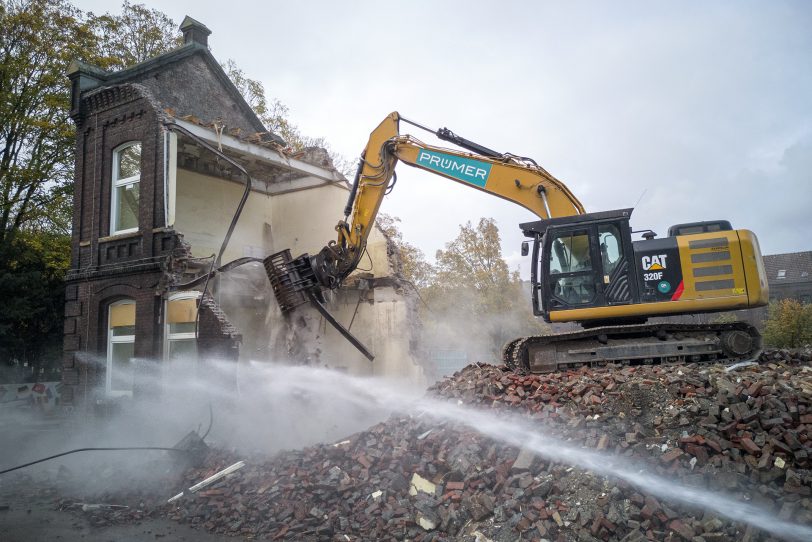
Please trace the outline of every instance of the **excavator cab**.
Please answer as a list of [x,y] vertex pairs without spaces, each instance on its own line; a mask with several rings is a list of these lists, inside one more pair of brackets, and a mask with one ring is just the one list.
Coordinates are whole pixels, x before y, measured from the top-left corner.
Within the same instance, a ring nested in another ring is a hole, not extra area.
[[766,305],[767,287],[756,236],[747,230],[733,230],[729,222],[722,220],[671,226],[668,237],[656,239],[651,231],[642,240],[632,241],[629,222],[632,208],[542,220],[520,225],[525,234],[533,239],[532,291],[534,313],[549,322],[580,322],[584,327],[641,323],[651,316],[689,314],[750,308]]
[[629,222],[631,209],[619,210],[543,220],[520,225],[526,235],[533,238],[533,260],[536,264],[532,271],[534,313],[549,322],[551,314],[558,311],[584,309],[629,304],[636,297],[635,284],[629,276],[633,252]]

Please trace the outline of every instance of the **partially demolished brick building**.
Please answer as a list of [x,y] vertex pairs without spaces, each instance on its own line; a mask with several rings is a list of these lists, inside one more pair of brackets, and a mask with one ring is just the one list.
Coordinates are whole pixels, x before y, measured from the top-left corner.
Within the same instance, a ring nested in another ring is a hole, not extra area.
[[181,47],[114,74],[80,63],[73,63],[69,75],[72,85],[72,117],[77,127],[75,184],[71,268],[67,277],[63,374],[63,404],[84,405],[90,397],[137,396],[154,385],[173,361],[186,358],[202,364],[211,359],[254,360],[325,365],[352,373],[400,377],[416,382],[422,380],[422,369],[416,361],[413,319],[415,296],[411,287],[399,278],[395,253],[381,231],[372,232],[368,248],[370,266],[329,298],[329,310],[378,355],[372,365],[314,312],[305,308],[287,319],[281,315],[260,264],[253,263],[222,273],[208,281],[208,293],[201,298],[202,286],[245,190],[243,167],[253,180],[247,201],[218,265],[240,258],[260,258],[289,247],[294,254],[316,252],[329,240],[346,201],[348,184],[321,148],[289,153],[282,139],[265,128],[207,48],[210,30],[188,16],[181,25],[185,43]]

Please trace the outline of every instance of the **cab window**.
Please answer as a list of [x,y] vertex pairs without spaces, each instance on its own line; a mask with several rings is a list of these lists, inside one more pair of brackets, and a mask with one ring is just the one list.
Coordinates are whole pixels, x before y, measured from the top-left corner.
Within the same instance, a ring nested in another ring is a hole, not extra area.
[[550,278],[553,295],[570,306],[587,304],[594,301],[596,292],[595,287],[590,254],[589,235],[587,230],[559,234],[552,240],[550,258]]
[[581,271],[588,271],[592,269],[589,248],[589,239],[587,231],[579,232],[576,231],[556,236],[552,243],[550,273],[554,274],[569,273]]
[[604,275],[610,275],[617,266],[620,260],[622,251],[621,246],[620,234],[616,225],[607,225],[598,227],[598,234],[601,257]]

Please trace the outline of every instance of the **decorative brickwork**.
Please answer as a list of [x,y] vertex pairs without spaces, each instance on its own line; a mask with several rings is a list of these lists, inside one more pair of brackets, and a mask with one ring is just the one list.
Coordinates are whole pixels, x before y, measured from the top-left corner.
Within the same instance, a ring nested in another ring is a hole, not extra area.
[[[77,126],[71,268],[67,276],[63,368],[63,404],[75,406],[88,405],[88,399],[104,391],[107,366],[109,304],[127,298],[135,302],[134,360],[162,360],[164,353],[165,301],[173,287],[206,267],[190,268],[190,251],[181,234],[166,225],[166,111],[171,110],[177,115],[194,115],[204,120],[227,119],[229,127],[251,133],[265,130],[201,41],[204,32],[193,22],[191,37],[183,47],[121,72],[111,73],[79,63],[72,65],[70,76],[73,90],[71,115]],[[141,143],[140,174],[138,185],[138,232],[111,236],[112,151],[123,144],[136,141]],[[199,352],[203,358],[234,360],[238,358],[240,337],[211,298],[206,296],[200,313]],[[155,367],[154,362],[136,366],[133,395],[137,397],[151,394],[149,367]]]

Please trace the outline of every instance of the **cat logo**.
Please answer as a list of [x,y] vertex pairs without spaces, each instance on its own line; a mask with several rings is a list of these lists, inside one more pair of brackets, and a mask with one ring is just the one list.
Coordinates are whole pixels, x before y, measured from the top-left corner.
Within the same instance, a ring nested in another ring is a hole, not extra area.
[[659,254],[661,255],[645,256],[642,257],[642,264],[643,270],[650,271],[662,270],[667,267],[666,262],[667,254]]

